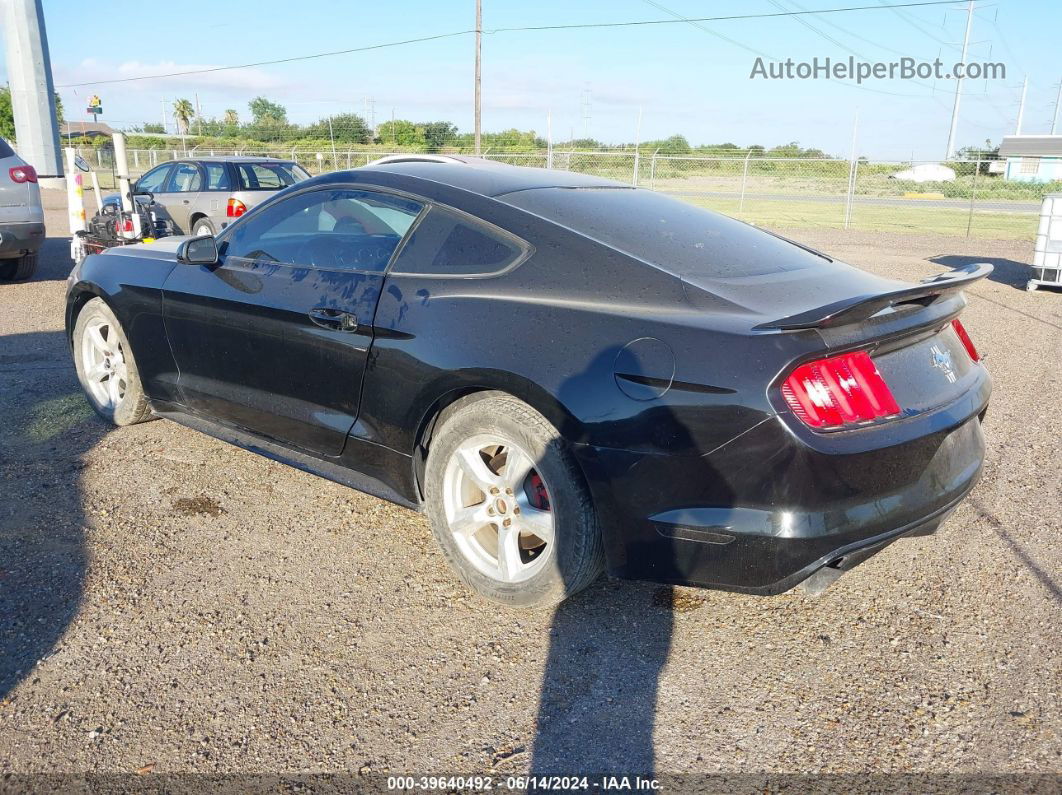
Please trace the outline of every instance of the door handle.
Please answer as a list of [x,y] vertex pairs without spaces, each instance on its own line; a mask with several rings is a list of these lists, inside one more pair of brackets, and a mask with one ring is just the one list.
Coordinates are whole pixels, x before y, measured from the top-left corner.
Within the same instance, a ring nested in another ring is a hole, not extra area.
[[358,328],[358,320],[354,314],[333,308],[319,307],[310,310],[308,314],[312,322],[321,327],[346,332],[355,332]]

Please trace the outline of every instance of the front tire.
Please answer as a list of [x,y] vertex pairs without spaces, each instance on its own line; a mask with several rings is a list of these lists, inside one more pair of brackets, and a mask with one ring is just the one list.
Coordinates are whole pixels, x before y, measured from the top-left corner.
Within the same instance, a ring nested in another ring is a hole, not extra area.
[[88,400],[94,409],[102,418],[119,426],[135,424],[151,418],[151,411],[140,381],[137,367],[124,332],[109,306],[101,298],[94,298],[85,304],[77,318],[72,337],[72,345],[77,375]]
[[603,571],[603,554],[600,532],[592,502],[580,471],[559,432],[543,416],[523,402],[500,392],[487,397],[457,405],[440,419],[441,427],[432,438],[427,461],[425,481],[426,507],[436,539],[452,568],[467,585],[489,600],[517,607],[548,607],[589,586]]

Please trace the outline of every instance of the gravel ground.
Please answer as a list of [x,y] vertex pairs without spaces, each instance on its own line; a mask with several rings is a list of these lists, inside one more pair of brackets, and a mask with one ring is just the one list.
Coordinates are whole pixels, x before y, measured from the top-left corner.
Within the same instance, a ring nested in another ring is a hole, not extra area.
[[[35,281],[0,285],[0,563],[0,773],[105,771],[494,773],[655,770],[659,772],[1062,772],[1060,641],[1062,592],[1062,446],[1062,292],[1023,292],[1029,243],[799,229],[789,234],[877,273],[915,280],[972,257],[996,263],[995,276],[972,289],[964,320],[997,381],[986,425],[989,452],[985,478],[936,536],[899,541],[816,598],[798,592],[768,598],[604,580],[549,615],[507,611],[474,598],[450,575],[421,516],[161,421],[115,431],[95,419],[81,396],[64,342],[61,307],[69,264],[65,238],[51,237]],[[66,229],[61,197],[49,194],[48,224],[53,236]]]

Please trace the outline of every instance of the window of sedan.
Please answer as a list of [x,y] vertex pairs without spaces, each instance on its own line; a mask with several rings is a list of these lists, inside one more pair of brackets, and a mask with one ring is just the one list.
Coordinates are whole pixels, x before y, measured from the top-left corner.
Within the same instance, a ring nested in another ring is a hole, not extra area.
[[227,167],[225,163],[215,162],[205,162],[201,164],[206,174],[206,190],[211,191],[232,191],[232,181]]
[[138,179],[136,186],[137,190],[152,192],[161,192],[173,167],[172,164],[167,163],[149,171]]
[[422,204],[402,197],[378,192],[349,189],[325,189],[298,194],[266,208],[234,226],[224,245],[223,256],[329,269],[348,269],[379,272],[385,269],[395,249],[421,211]]
[[189,163],[179,163],[175,167],[168,184],[166,188],[166,192],[195,192],[200,190],[202,185],[202,177],[199,169],[195,164]]
[[434,276],[482,276],[495,274],[514,266],[529,253],[529,246],[517,238],[493,226],[440,206],[433,206],[419,223],[398,257],[392,270],[396,274],[404,273]]

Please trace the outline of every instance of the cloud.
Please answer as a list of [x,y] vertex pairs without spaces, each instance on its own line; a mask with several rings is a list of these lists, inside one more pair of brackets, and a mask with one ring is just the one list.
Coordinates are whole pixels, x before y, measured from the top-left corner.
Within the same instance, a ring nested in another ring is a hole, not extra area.
[[[55,83],[60,86],[75,83],[89,83],[95,80],[111,80],[134,77],[160,75],[154,79],[108,84],[112,88],[120,87],[122,91],[199,90],[252,92],[267,91],[281,91],[290,87],[289,83],[259,68],[248,68],[164,77],[162,75],[216,68],[216,64],[181,63],[169,60],[150,63],[134,60],[117,63],[110,63],[93,58],[82,60],[75,68],[62,65],[56,68]],[[82,87],[91,90],[92,85]]]

